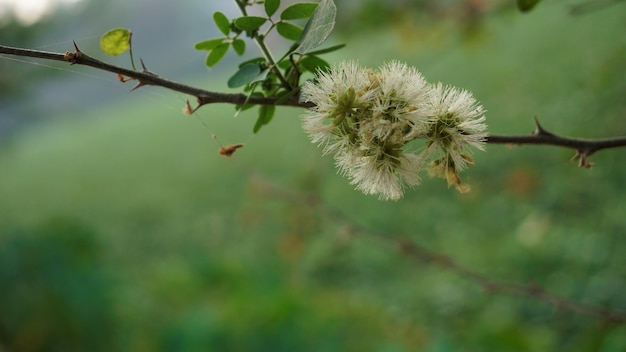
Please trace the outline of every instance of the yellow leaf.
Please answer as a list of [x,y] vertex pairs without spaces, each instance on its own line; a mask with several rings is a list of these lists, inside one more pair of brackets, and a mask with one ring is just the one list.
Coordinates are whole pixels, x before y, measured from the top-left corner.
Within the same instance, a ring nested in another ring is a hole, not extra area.
[[130,38],[131,34],[130,30],[122,28],[117,28],[109,31],[105,33],[102,37],[100,41],[100,46],[102,50],[105,54],[115,56],[123,54],[130,46]]

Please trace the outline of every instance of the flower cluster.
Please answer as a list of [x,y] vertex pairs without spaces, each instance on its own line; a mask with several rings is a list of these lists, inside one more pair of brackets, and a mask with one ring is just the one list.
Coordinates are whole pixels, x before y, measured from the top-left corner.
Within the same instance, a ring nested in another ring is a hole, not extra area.
[[[367,194],[378,194],[381,199],[396,200],[402,197],[404,185],[415,186],[420,183],[420,171],[428,161],[429,175],[442,177],[462,192],[468,190],[467,186],[461,183],[458,173],[473,163],[469,147],[473,147],[483,150],[485,136],[484,111],[469,92],[440,84],[430,85],[418,70],[396,61],[384,64],[376,71],[364,68],[353,61],[347,61],[318,74],[315,80],[305,83],[302,88],[302,100],[314,105],[303,118],[303,128],[309,135],[312,141],[323,148],[323,154],[333,154],[340,173],[346,176],[357,189]],[[418,149],[411,142],[420,139],[427,141],[425,147]]]

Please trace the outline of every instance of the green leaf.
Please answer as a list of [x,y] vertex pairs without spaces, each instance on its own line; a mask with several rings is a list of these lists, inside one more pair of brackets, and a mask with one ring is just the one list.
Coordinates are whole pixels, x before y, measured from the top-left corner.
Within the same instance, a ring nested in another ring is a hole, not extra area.
[[243,16],[245,17],[240,17],[234,20],[235,25],[239,28],[245,31],[254,31],[259,29],[267,20],[267,18],[255,16]]
[[255,133],[255,134],[259,131],[262,126],[266,125],[272,120],[274,113],[275,109],[275,105],[262,105],[259,109],[259,113],[258,118],[253,129],[253,133]]
[[517,5],[520,11],[525,12],[527,12],[533,9],[541,0],[517,0]]
[[292,60],[287,59],[283,59],[277,63],[277,65],[279,68],[284,70],[289,68],[293,65],[291,61]]
[[280,5],[280,0],[265,0],[264,5],[266,14],[270,17],[277,11]]
[[241,56],[245,53],[246,45],[244,40],[242,39],[237,39],[232,42],[233,50],[240,56]]
[[253,63],[249,63],[240,67],[238,71],[232,76],[230,78],[227,83],[229,88],[235,88],[243,86],[252,83],[256,82],[263,81],[267,75],[268,69],[262,70],[258,64]]
[[345,44],[340,44],[338,45],[332,46],[327,48],[313,51],[307,53],[307,55],[320,55],[328,53],[341,49],[347,45]]
[[214,13],[213,18],[216,25],[220,31],[221,32],[226,36],[230,33],[230,22],[226,16],[221,12],[218,11]]
[[214,49],[218,46],[224,42],[225,38],[214,38],[216,39],[211,39],[203,41],[196,43],[194,47],[195,47],[196,50],[205,50],[209,51]]
[[309,18],[314,12],[318,5],[317,3],[296,3],[284,9],[280,16],[281,20],[291,20]]
[[334,27],[337,8],[332,0],[322,0],[307,23],[299,40],[299,47],[294,51],[301,54],[305,54],[318,47],[325,41],[332,31]]
[[310,55],[306,55],[308,56],[303,57],[301,61],[300,61],[303,68],[310,72],[317,73],[318,70],[323,70],[321,71],[327,70],[330,66],[326,61],[316,56]]
[[100,46],[102,50],[105,54],[115,56],[120,55],[130,48],[130,40],[131,34],[130,30],[122,28],[117,28],[107,31],[102,37],[100,41]]
[[240,63],[238,67],[240,68],[245,65],[250,63],[254,63],[260,65],[266,63],[266,59],[262,57],[257,57],[245,61],[241,63]]
[[206,59],[206,66],[209,67],[215,66],[225,55],[229,47],[229,43],[222,43],[210,52]]
[[303,31],[303,28],[293,24],[286,22],[280,22],[276,24],[276,30],[281,36],[285,38],[293,41],[297,41],[300,37]]

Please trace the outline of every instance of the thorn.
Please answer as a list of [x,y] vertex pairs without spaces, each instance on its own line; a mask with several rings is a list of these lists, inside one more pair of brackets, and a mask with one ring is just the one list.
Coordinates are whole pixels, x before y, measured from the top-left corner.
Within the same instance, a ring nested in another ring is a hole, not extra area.
[[193,109],[192,113],[193,113],[199,109],[201,107],[206,104],[200,97],[196,97],[196,100],[198,105]]
[[76,42],[74,40],[73,43],[75,50],[76,53],[81,53],[81,51],[78,47]]
[[132,92],[144,86],[149,85],[143,82],[144,81],[140,81],[132,88],[131,88],[130,92]]
[[147,68],[142,58],[140,58],[140,63],[144,72],[150,72]]
[[535,130],[531,133],[534,135],[550,136],[554,136],[555,135],[551,133],[546,130],[539,122],[538,118],[536,116],[534,117],[535,123]]

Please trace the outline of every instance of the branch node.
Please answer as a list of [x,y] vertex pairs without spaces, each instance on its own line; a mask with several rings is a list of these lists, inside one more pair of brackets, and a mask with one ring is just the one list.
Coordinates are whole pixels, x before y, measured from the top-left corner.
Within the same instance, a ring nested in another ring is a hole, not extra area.
[[72,65],[76,63],[77,58],[77,54],[74,52],[72,52],[66,51],[63,57],[64,61],[66,61],[70,63]]

